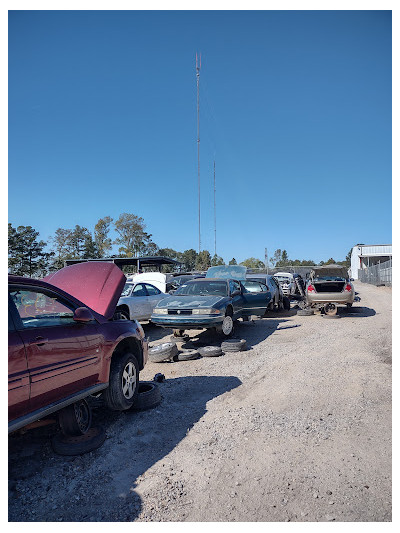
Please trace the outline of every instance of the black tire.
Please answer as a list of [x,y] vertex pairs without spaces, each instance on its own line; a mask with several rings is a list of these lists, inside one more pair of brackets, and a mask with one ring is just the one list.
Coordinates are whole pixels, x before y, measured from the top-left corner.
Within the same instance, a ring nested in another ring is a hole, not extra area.
[[86,400],[83,399],[62,409],[58,413],[58,420],[62,433],[67,436],[75,436],[84,435],[90,429],[92,421],[92,411],[90,406]]
[[135,402],[132,407],[132,409],[138,411],[142,411],[153,408],[157,406],[161,403],[161,392],[159,387],[156,383],[147,381],[139,382],[138,394],[137,398]]
[[185,361],[197,359],[199,358],[199,351],[195,349],[188,349],[180,352],[174,357],[174,360],[179,361]]
[[284,297],[283,298],[283,306],[284,310],[290,310],[290,299],[286,296]]
[[136,400],[138,392],[139,374],[139,369],[137,360],[132,353],[127,352],[119,356],[113,356],[111,363],[109,382],[109,386],[104,393],[104,397],[106,405],[110,410],[122,411],[130,408]]
[[302,316],[310,316],[314,314],[314,312],[313,310],[308,308],[304,308],[297,311],[297,315]]
[[106,438],[105,430],[101,427],[95,427],[89,429],[84,435],[76,436],[67,436],[59,433],[54,436],[51,441],[54,452],[60,455],[71,456],[82,455],[98,448],[103,444]]
[[350,309],[353,305],[353,303],[347,303],[346,305],[347,309]]
[[205,346],[198,349],[199,354],[203,357],[214,357],[221,356],[223,353],[222,348],[217,346]]
[[149,350],[148,355],[149,361],[157,363],[162,362],[169,360],[178,353],[178,349],[176,343],[171,342],[167,342],[153,347]]
[[334,314],[336,315],[331,315],[323,314],[322,317],[326,319],[337,319],[341,318],[340,315]]
[[242,339],[243,340],[233,339],[228,339],[230,340],[223,341],[221,345],[221,348],[223,352],[234,352],[243,351],[247,348],[246,344],[246,340]]

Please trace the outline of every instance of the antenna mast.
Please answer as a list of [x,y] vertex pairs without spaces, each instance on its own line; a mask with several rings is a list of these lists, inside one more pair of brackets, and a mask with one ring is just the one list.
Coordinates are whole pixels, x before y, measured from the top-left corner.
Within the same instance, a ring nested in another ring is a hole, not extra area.
[[214,239],[215,251],[215,255],[217,254],[216,239],[216,190],[215,171],[215,159],[214,162]]
[[199,254],[201,250],[201,243],[200,220],[200,133],[199,110],[199,83],[201,64],[201,53],[198,59],[198,56],[196,52],[196,68],[197,90],[197,145],[198,167],[198,228],[199,236],[198,234],[199,244]]

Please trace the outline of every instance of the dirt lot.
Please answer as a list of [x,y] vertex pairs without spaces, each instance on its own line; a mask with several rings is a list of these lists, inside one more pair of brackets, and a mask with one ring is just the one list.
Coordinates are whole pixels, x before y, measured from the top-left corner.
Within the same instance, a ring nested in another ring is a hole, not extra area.
[[[98,408],[94,419],[106,428],[108,437],[102,448],[81,457],[65,457],[54,455],[49,440],[56,427],[39,428],[9,437],[9,521],[291,521],[295,522],[336,521],[391,521],[391,289],[355,283],[361,299],[350,312],[343,312],[340,319],[325,319],[320,316],[297,316],[295,309],[239,326],[236,330],[238,337],[247,339],[249,350],[220,357],[170,363],[149,363],[141,375],[141,380],[151,380],[157,372],[165,373],[166,381],[160,384],[163,400],[157,408],[144,412],[107,413]],[[152,345],[160,343],[167,331],[145,324]]]

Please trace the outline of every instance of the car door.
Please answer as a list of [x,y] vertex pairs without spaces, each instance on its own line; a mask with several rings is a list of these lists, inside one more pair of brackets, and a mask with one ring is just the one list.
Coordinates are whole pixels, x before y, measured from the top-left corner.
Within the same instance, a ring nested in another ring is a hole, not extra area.
[[158,288],[150,284],[144,283],[148,296],[148,305],[149,313],[148,318],[150,318],[154,308],[160,300],[166,296],[166,294],[161,292]]
[[229,289],[231,297],[231,301],[233,308],[233,318],[235,319],[241,317],[243,314],[243,309],[247,306],[242,294],[242,286],[238,281],[234,280],[229,280]]
[[252,286],[251,290],[245,288],[242,284],[242,293],[244,300],[244,306],[243,313],[248,316],[250,315],[263,316],[265,313],[269,303],[271,300],[271,292],[264,283],[258,282],[249,282]]
[[145,285],[144,283],[137,283],[133,289],[131,295],[130,303],[131,319],[140,320],[147,320],[150,315],[150,306],[148,301],[148,297]]
[[61,295],[43,287],[27,286],[11,286],[8,290],[17,310],[19,322],[16,326],[25,346],[27,361],[31,384],[30,410],[35,410],[96,384],[98,377],[104,341],[103,336],[98,333],[96,320],[86,323],[78,323],[73,320],[73,315],[76,305],[68,301]]
[[16,310],[13,302],[9,297],[8,326],[8,411],[9,421],[29,413],[30,389],[30,383],[27,359],[24,342],[19,334],[15,325],[15,314]]

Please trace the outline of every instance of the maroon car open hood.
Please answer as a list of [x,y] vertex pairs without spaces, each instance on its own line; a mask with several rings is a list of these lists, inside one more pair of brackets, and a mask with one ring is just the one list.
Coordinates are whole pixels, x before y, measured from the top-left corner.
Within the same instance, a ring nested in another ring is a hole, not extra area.
[[61,289],[76,298],[96,312],[108,319],[112,318],[118,301],[125,283],[126,278],[122,271],[113,263],[107,262],[84,262],[65,267],[58,271],[45,277],[45,281]]

